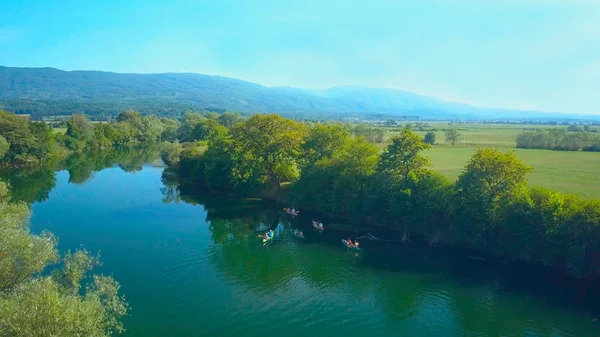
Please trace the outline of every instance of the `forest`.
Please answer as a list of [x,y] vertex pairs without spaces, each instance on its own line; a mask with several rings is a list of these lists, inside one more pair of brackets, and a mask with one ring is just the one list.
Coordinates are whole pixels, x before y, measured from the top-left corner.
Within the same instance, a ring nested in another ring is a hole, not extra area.
[[450,102],[406,91],[387,88],[374,88],[350,86],[331,87],[326,89],[316,89],[285,87],[270,87],[233,78],[189,73],[129,74],[94,71],[67,71],[51,68],[21,68],[0,66],[0,109],[22,114],[30,114],[34,120],[55,116],[67,116],[78,113],[83,113],[96,120],[109,120],[124,110],[133,109],[146,114],[155,114],[161,117],[181,117],[187,110],[236,111],[244,114],[259,113],[276,113],[287,117],[313,119],[334,119],[353,118],[376,119],[412,117],[446,120],[546,120],[599,122],[597,116],[577,116],[561,113],[483,108],[456,102]]

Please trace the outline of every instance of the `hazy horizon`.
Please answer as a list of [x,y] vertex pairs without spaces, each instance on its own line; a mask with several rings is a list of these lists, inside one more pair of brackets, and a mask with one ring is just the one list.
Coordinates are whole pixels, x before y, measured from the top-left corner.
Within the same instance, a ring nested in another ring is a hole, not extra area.
[[218,2],[185,0],[172,4],[158,4],[141,1],[92,1],[83,3],[30,1],[25,7],[22,2],[9,0],[0,3],[0,64],[11,67],[49,67],[65,70],[106,71],[120,73],[195,73],[235,78],[267,86],[319,89],[341,86],[396,89],[486,108],[530,110],[590,115],[600,113],[600,1],[523,0],[492,0],[483,2],[470,0],[394,1],[382,0],[358,1],[351,4],[337,0],[325,2],[313,0],[291,3],[263,0],[248,2],[229,0]]

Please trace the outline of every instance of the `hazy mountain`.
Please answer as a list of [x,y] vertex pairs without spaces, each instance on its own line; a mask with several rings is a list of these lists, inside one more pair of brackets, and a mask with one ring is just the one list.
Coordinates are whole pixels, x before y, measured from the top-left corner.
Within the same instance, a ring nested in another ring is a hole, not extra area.
[[448,102],[435,98],[404,91],[386,88],[336,87],[323,90],[302,89],[286,87],[266,87],[258,84],[225,77],[186,73],[142,74],[127,74],[93,71],[64,71],[52,68],[13,68],[0,66],[0,105],[7,110],[35,115],[57,115],[83,112],[92,115],[113,115],[128,108],[138,109],[146,113],[156,113],[176,116],[187,110],[212,109],[245,112],[276,112],[289,115],[294,114],[315,117],[328,115],[345,116],[400,116],[405,115],[441,118],[478,118],[538,116],[558,116],[550,113],[478,108],[465,104]]

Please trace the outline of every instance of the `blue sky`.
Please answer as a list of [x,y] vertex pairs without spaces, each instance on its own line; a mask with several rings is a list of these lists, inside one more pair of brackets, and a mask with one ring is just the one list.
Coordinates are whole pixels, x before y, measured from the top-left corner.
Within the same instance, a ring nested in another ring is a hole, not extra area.
[[194,72],[235,77],[267,85],[320,88],[338,85],[360,85],[374,87],[391,87],[482,106],[600,114],[600,0],[408,0],[308,0],[296,1],[272,0],[152,1],[148,0],[26,1],[2,0],[0,4],[0,66],[53,67],[68,70],[97,70],[145,73],[170,72]]

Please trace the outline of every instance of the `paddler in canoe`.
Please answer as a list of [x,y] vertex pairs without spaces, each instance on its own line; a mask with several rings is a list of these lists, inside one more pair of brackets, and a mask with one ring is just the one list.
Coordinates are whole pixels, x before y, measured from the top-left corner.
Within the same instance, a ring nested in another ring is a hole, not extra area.
[[292,232],[293,235],[299,238],[304,238],[304,236],[303,232],[297,229],[293,229]]
[[313,220],[312,219],[313,226],[320,231],[324,231],[324,225],[320,222]]
[[360,250],[359,246],[359,242],[357,241],[353,243],[351,239],[349,237],[347,240],[343,240],[343,241],[347,247],[353,249]]
[[273,230],[269,230],[264,236],[263,239],[263,243],[266,243],[273,239],[274,235],[274,234]]
[[294,216],[299,214],[299,211],[297,211],[294,209],[290,209],[290,207],[284,208],[284,210],[289,214],[294,215]]

